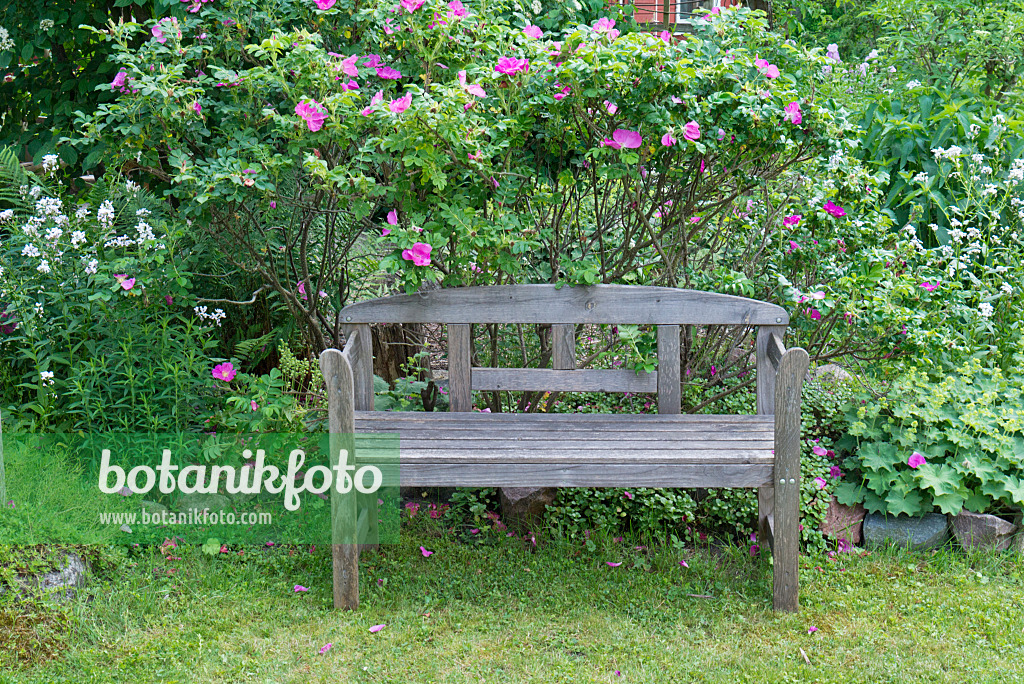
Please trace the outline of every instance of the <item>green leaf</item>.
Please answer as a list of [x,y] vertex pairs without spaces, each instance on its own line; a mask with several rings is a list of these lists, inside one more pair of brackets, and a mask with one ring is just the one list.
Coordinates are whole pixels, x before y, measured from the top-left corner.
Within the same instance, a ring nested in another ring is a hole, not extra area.
[[910,516],[916,516],[927,511],[924,506],[924,500],[920,493],[916,491],[910,491],[905,496],[894,490],[889,492],[885,499],[888,512],[894,515],[904,514]]

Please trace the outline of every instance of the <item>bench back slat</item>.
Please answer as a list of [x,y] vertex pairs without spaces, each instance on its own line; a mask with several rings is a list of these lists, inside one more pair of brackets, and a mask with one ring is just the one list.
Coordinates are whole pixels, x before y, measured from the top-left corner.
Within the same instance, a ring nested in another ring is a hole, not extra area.
[[560,287],[539,284],[466,287],[387,297],[351,304],[340,312],[342,323],[431,323],[454,324],[488,323],[507,324],[572,324],[739,325],[769,325],[788,324],[789,318],[785,310],[777,305],[730,295],[672,288],[623,285],[597,285],[586,287]]
[[471,379],[472,389],[477,390],[534,391],[586,392],[615,392],[652,393],[658,391],[658,373],[637,373],[631,370],[566,370],[525,368],[497,368],[473,367]]
[[448,350],[450,410],[456,412],[471,411],[473,406],[471,394],[471,367],[472,347],[470,331],[471,325],[467,324],[448,324]]
[[575,324],[570,324],[557,323],[552,325],[552,368],[558,370],[574,370],[576,366],[575,335]]

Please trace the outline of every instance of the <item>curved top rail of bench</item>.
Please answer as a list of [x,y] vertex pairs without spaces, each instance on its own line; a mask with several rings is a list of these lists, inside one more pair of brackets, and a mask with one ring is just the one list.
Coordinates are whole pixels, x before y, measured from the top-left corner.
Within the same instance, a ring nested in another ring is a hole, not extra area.
[[682,325],[703,324],[788,325],[789,315],[781,306],[736,296],[675,288],[627,285],[598,285],[578,287],[533,284],[465,287],[386,297],[355,303],[344,308],[339,314],[342,324],[369,323],[512,323],[573,324],[577,323]]

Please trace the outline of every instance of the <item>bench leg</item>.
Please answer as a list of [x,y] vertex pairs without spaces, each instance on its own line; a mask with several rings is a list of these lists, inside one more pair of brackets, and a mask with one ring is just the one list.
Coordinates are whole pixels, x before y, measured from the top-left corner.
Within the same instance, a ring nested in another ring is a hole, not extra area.
[[333,592],[334,608],[356,610],[359,602],[359,547],[355,544],[337,544],[332,546],[333,564]]
[[758,543],[764,548],[767,544],[767,548],[774,552],[774,487],[770,486],[763,486],[758,489]]
[[785,352],[780,360],[776,377],[775,398],[775,449],[773,482],[774,493],[773,606],[778,611],[798,611],[799,559],[800,490],[801,486],[800,461],[801,424],[800,417],[802,381],[808,366],[808,355],[804,349],[794,348]]

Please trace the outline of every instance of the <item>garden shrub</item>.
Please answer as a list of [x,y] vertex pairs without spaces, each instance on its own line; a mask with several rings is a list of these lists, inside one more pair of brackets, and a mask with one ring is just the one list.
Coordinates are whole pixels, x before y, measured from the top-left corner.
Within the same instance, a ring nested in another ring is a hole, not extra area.
[[[945,378],[922,371],[911,371],[880,397],[861,393],[847,415],[849,434],[840,444],[848,454],[843,463],[848,470],[846,481],[836,489],[836,497],[845,504],[863,503],[869,511],[891,514],[919,515],[937,510],[954,515],[964,509],[979,513],[1019,512],[1024,501],[1024,376],[984,367],[976,358]],[[1022,359],[1019,353],[1016,358],[1018,369]]]

